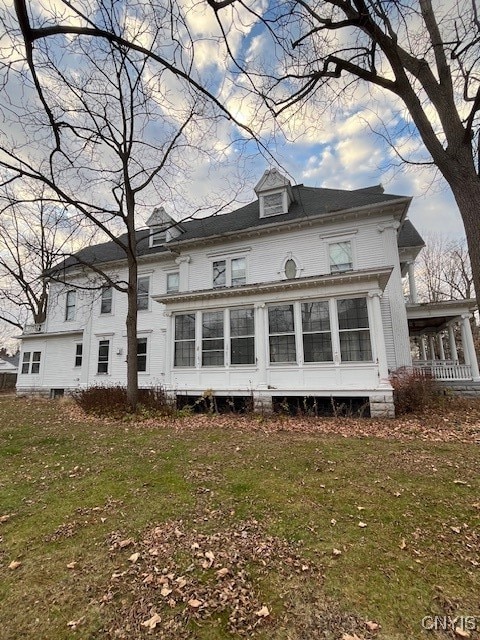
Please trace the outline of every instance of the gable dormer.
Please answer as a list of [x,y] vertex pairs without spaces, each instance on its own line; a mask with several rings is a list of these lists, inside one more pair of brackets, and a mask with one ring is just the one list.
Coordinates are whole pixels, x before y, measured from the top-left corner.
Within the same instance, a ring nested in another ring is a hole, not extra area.
[[291,204],[294,199],[290,181],[278,172],[276,167],[266,171],[254,189],[259,199],[260,218],[279,215],[287,213]]
[[146,223],[150,230],[149,239],[149,246],[154,247],[159,246],[181,234],[181,230],[176,222],[165,210],[163,206],[160,207],[156,208],[148,219]]

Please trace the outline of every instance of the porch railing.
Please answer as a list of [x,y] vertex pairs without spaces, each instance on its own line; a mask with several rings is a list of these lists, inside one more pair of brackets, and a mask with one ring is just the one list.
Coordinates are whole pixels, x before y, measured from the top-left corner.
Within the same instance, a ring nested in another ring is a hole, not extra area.
[[425,372],[427,374],[438,380],[468,380],[472,379],[471,366],[464,364],[459,364],[451,360],[437,360],[433,361],[414,361],[413,366],[414,370]]
[[24,326],[23,333],[26,334],[42,333],[44,329],[44,327],[43,323],[34,323],[32,324],[27,324]]

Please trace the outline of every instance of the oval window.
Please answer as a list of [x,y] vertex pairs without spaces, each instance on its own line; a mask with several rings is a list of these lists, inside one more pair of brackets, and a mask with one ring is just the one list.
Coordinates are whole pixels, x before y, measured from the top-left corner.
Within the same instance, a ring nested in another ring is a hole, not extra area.
[[293,279],[296,277],[297,273],[297,267],[296,262],[292,259],[290,259],[286,261],[285,266],[285,275],[287,279]]

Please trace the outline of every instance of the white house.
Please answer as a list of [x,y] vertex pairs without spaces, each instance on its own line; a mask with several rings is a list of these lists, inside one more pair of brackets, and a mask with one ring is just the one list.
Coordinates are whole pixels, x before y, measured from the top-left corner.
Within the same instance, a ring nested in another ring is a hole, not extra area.
[[[411,198],[385,194],[381,186],[350,191],[294,186],[275,169],[267,170],[255,188],[256,200],[232,213],[178,223],[159,207],[148,220],[148,229],[137,232],[139,260],[138,364],[140,387],[162,385],[170,394],[197,397],[206,392],[228,397],[249,396],[257,407],[271,408],[272,400],[289,397],[366,399],[373,415],[393,415],[393,403],[389,374],[398,368],[412,366],[409,326],[413,322],[416,335],[442,334],[452,322],[462,322],[463,370],[458,366],[458,353],[447,347],[451,376],[458,374],[477,380],[478,371],[469,322],[461,318],[472,311],[471,301],[432,321],[432,316],[416,300],[411,265],[424,243],[406,216]],[[65,284],[51,282],[48,314],[44,324],[27,326],[22,336],[21,362],[17,385],[18,393],[39,393],[53,396],[88,385],[126,384],[126,295],[106,285],[93,291],[82,288],[97,277],[85,264],[103,270],[113,281],[126,279],[126,260],[117,244],[110,242],[84,249],[57,268],[65,275]],[[436,336],[437,351],[423,352],[424,367],[436,359],[447,361]],[[406,306],[401,279],[410,270],[412,304]]]
[[14,390],[18,372],[19,356],[17,353],[15,356],[0,355],[0,390],[13,389]]

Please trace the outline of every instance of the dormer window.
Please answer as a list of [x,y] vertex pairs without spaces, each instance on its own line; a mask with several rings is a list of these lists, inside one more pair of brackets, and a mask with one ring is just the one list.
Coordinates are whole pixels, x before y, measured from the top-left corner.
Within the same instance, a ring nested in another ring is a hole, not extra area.
[[154,247],[162,245],[166,240],[166,231],[162,227],[157,226],[151,227],[150,236],[150,247]]
[[259,213],[261,218],[279,215],[288,213],[290,206],[294,201],[293,193],[291,185],[288,179],[281,175],[275,168],[267,170],[255,188],[259,201]]
[[284,213],[283,196],[282,191],[277,193],[269,194],[262,196],[263,202],[263,214],[265,217]]

